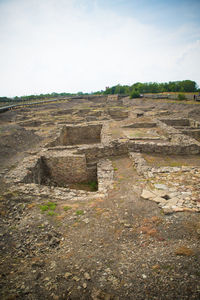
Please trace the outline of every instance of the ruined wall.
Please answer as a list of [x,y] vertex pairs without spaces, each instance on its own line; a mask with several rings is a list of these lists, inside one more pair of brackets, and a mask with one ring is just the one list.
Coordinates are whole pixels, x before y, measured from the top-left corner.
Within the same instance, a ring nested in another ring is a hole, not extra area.
[[126,155],[124,154],[128,154],[128,142],[123,142],[125,143],[119,142],[117,140],[110,143],[110,144],[105,146],[101,145],[97,146],[84,146],[77,149],[76,153],[79,154],[85,154],[87,162],[96,162],[100,159],[108,157]]
[[[48,169],[46,166],[44,161],[44,157],[42,155],[41,157],[35,160],[35,164],[30,165],[29,169],[27,173],[23,179],[22,181],[25,183],[30,183],[45,184],[46,182],[47,177],[48,179],[49,173]],[[21,174],[23,174],[22,172]]]
[[111,116],[111,118],[118,120],[122,120],[123,119],[128,118],[129,114],[129,112],[124,110],[118,109],[108,109],[107,113]]
[[160,121],[168,125],[173,126],[190,126],[190,121],[189,119],[185,119],[181,118],[179,119],[160,119]]
[[118,94],[114,94],[112,95],[108,95],[107,98],[108,101],[117,101],[119,98]]
[[124,126],[122,127],[125,128],[153,128],[157,126],[156,122],[138,122]]
[[188,129],[184,129],[180,131],[183,132],[181,133],[187,135],[197,140],[200,140],[200,129],[190,129],[186,130]]
[[91,124],[93,125],[75,126],[64,126],[61,131],[59,139],[59,144],[62,145],[72,145],[81,144],[100,143],[101,141],[101,134],[102,124]]
[[158,153],[167,154],[171,155],[176,154],[182,155],[187,154],[199,154],[200,152],[200,146],[195,143],[191,144],[182,144],[166,142],[166,143],[146,142],[135,141],[131,141],[131,143],[129,143],[129,151],[135,152],[148,153]]

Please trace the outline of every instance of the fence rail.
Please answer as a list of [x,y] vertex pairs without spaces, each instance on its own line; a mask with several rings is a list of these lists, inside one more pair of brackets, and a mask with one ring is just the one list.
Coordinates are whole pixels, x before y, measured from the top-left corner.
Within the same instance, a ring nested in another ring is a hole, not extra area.
[[22,102],[15,104],[3,106],[0,106],[0,113],[2,113],[6,111],[19,108],[27,106],[37,105],[38,104],[42,104],[58,101],[65,100],[67,100],[74,97],[69,97],[67,98],[56,98],[47,100],[43,100],[35,102]]

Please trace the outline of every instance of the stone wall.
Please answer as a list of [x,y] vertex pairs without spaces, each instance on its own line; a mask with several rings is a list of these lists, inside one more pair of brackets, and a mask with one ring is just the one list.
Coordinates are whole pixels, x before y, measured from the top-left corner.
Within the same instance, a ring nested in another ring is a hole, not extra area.
[[135,122],[135,123],[124,126],[122,127],[125,128],[153,128],[157,126],[156,122]]
[[111,118],[118,120],[122,120],[128,118],[129,114],[129,112],[125,110],[119,109],[108,109],[108,111],[107,112],[110,117],[111,115]]
[[197,140],[200,140],[200,129],[190,129],[186,130],[188,129],[185,129],[181,130],[182,134],[187,135]]
[[173,126],[190,126],[190,120],[188,119],[181,118],[177,119],[160,119],[160,121],[168,125]]
[[101,136],[102,124],[91,124],[89,125],[82,125],[64,126],[61,131],[59,139],[57,141],[57,145],[70,145],[83,144],[100,143],[101,141]]
[[108,95],[107,97],[107,101],[117,101],[119,98],[118,94],[114,94],[112,95]]
[[183,155],[186,154],[199,154],[200,152],[200,146],[195,143],[189,144],[184,144],[165,142],[161,143],[151,142],[149,142],[131,141],[129,144],[129,151],[145,153],[160,153],[172,155],[175,154]]

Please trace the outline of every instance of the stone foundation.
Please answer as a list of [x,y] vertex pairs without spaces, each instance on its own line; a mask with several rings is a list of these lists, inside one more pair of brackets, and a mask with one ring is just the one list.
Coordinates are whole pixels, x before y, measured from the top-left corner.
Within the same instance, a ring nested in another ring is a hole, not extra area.
[[70,125],[64,126],[61,130],[59,135],[57,139],[48,145],[49,146],[56,146],[60,145],[62,146],[84,144],[89,144],[100,143],[101,141],[101,136],[102,124],[87,124],[85,125]]

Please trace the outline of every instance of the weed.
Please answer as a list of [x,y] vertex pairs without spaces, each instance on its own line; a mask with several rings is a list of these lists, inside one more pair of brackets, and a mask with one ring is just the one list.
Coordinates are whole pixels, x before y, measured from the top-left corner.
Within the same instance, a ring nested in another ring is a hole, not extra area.
[[53,211],[48,211],[48,215],[51,216],[55,215],[55,212]]
[[56,209],[57,204],[52,202],[48,202],[47,204],[50,210],[55,210],[55,207]]
[[85,214],[84,213],[84,211],[82,210],[77,210],[76,213],[77,216]]
[[62,208],[66,211],[67,211],[73,208],[70,206],[66,206]]
[[43,205],[40,206],[40,208],[42,212],[48,211],[51,210],[49,211],[54,211],[56,208],[57,204],[52,202],[48,202],[47,204]]
[[115,171],[117,171],[119,169],[115,167],[114,170]]
[[48,205],[43,205],[41,206],[40,207],[41,211],[43,212],[48,210],[49,209]]

